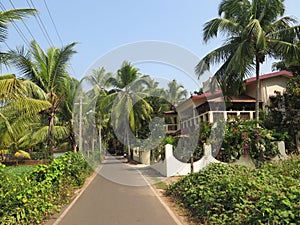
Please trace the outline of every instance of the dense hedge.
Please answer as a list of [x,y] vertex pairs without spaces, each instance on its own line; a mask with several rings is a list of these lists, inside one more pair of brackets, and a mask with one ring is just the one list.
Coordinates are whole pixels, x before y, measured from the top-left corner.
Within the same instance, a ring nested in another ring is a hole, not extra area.
[[299,224],[300,218],[300,158],[285,161],[279,164],[269,164],[259,169],[253,169],[242,166],[223,164],[212,164],[201,172],[191,174],[181,179],[168,187],[167,194],[172,196],[188,210],[193,218],[199,223],[208,224]]
[[70,200],[70,198],[74,189],[80,187],[84,182],[87,176],[91,174],[92,170],[81,154],[69,152],[56,159],[49,165],[39,165],[34,168],[34,170],[27,174],[12,174],[5,166],[0,164],[0,177],[1,181],[0,186],[0,224],[39,224],[51,214],[59,210],[62,205]]

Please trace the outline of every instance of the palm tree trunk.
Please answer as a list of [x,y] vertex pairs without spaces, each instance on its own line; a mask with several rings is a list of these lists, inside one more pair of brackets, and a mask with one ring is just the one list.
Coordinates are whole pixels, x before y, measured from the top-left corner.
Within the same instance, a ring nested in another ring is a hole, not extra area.
[[54,122],[54,112],[51,112],[49,118],[49,123],[48,138],[48,144],[50,152],[52,155],[53,147],[53,138]]
[[255,105],[255,117],[256,121],[259,121],[259,103],[260,97],[259,93],[260,83],[259,77],[260,73],[260,64],[258,56],[256,56],[256,85],[255,96],[256,100]]
[[133,155],[132,154],[130,145],[129,140],[129,135],[127,130],[126,133],[126,137],[127,151],[127,157],[128,161],[134,160],[133,159]]
[[102,128],[100,123],[99,128],[99,133],[98,131],[99,137],[99,152],[100,158],[99,159],[101,163],[102,160],[102,151],[103,153],[102,146]]
[[54,94],[51,90],[50,95],[50,101],[52,106],[51,106],[49,118],[49,124],[48,135],[48,139],[47,143],[49,147],[49,153],[52,154],[53,152],[53,137],[54,123],[55,113],[54,98]]
[[77,147],[75,135],[74,131],[74,127],[73,120],[70,120],[69,122],[70,126],[69,124],[70,136],[69,134],[70,142],[71,146],[69,147],[71,147],[73,152],[76,152],[77,150],[77,148],[75,147]]

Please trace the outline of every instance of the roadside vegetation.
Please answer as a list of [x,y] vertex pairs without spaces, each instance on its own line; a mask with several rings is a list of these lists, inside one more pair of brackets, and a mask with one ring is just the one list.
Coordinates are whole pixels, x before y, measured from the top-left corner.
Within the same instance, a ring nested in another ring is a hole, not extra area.
[[252,169],[247,167],[227,164],[212,164],[202,171],[185,176],[175,183],[169,185],[167,192],[172,198],[185,208],[194,221],[201,224],[234,224],[238,225],[245,224],[298,224],[300,220],[300,189],[299,185],[300,173],[300,158],[296,157],[276,164],[266,164],[262,168]]
[[82,186],[85,180],[93,171],[87,162],[80,153],[69,152],[54,160],[51,164],[46,165],[11,167],[6,167],[0,163],[0,219],[0,224],[40,224],[52,214],[59,211],[63,205],[69,202],[74,195],[74,191]]
[[[98,68],[85,78],[91,88],[87,93],[81,93],[80,99],[75,99],[77,91],[81,91],[80,82],[70,75],[68,67],[71,58],[76,52],[76,42],[58,48],[53,46],[45,50],[33,39],[29,48],[23,47],[1,53],[0,64],[7,67],[17,69],[18,74],[0,75],[0,162],[0,216],[0,224],[40,224],[53,213],[59,211],[62,205],[70,201],[76,188],[80,188],[92,171],[91,164],[97,164],[102,156],[102,149],[106,149],[113,153],[126,153],[129,160],[133,157],[132,147],[136,139],[145,140],[150,136],[149,123],[153,118],[161,117],[165,111],[173,110],[178,103],[187,97],[187,91],[175,80],[171,81],[165,89],[149,76],[140,73],[139,69],[125,61],[117,71],[106,72],[104,68]],[[265,57],[272,57],[281,61],[273,65],[275,69],[292,71],[294,75],[285,93],[278,93],[267,108],[266,114],[258,113],[259,99],[257,94],[256,121],[235,119],[227,122],[224,130],[212,129],[212,124],[201,124],[198,145],[194,154],[194,160],[200,159],[203,155],[203,144],[210,142],[212,146],[220,144],[217,138],[220,133],[216,133],[210,141],[208,138],[211,132],[223,132],[224,136],[220,152],[214,156],[223,162],[231,162],[244,155],[250,155],[259,167],[255,169],[223,164],[214,164],[199,173],[193,173],[168,187],[167,193],[187,209],[196,222],[212,224],[297,224],[300,220],[300,196],[299,175],[300,159],[296,158],[277,164],[269,164],[269,160],[279,152],[273,141],[285,140],[288,153],[299,153],[295,146],[297,134],[300,129],[299,101],[300,97],[299,33],[300,28],[296,20],[291,17],[284,17],[284,0],[222,0],[219,9],[220,17],[206,23],[203,30],[205,42],[221,34],[226,38],[224,45],[205,56],[196,68],[199,76],[203,73],[203,62],[209,66],[216,64],[222,65],[213,76],[220,83],[223,93],[228,97],[243,92],[244,78],[255,72],[257,80],[260,73],[260,67],[265,61]],[[0,45],[6,40],[8,24],[15,20],[20,20],[35,13],[34,9],[19,9],[0,13]],[[158,159],[164,159],[164,145],[168,143],[176,145],[178,138],[166,137],[152,156]],[[34,166],[6,167],[5,164],[29,160],[39,160],[45,164]],[[90,104],[81,104],[84,114],[73,112],[73,104],[80,104],[80,100]],[[85,125],[84,129],[74,127],[75,121],[79,121]],[[52,155],[56,152],[68,152],[56,159]],[[167,123],[174,124],[171,118],[166,118]],[[82,134],[81,143],[75,138]],[[163,183],[158,183],[159,187],[166,188]],[[96,106],[91,110],[90,105]]]

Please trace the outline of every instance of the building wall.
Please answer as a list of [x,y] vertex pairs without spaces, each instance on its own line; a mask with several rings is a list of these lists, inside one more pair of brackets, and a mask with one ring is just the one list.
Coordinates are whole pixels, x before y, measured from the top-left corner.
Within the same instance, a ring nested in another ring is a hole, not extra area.
[[[269,102],[269,97],[275,94],[274,92],[277,91],[283,93],[286,88],[287,82],[289,78],[281,76],[277,76],[279,77],[268,78],[268,79],[261,80],[260,85],[260,100],[261,100],[265,103],[263,104],[268,104]],[[246,88],[245,94],[251,97],[255,98],[256,85],[255,82],[251,82],[253,83],[248,84]]]
[[280,77],[276,77],[264,80],[261,81],[261,97],[262,101],[266,104],[268,104],[270,100],[269,97],[273,95],[275,95],[275,91],[280,92],[281,94],[285,91],[288,79],[287,77],[282,77],[282,76]]
[[255,96],[256,86],[255,82],[252,83],[250,83],[250,84],[246,86],[245,94],[253,98],[257,97]]

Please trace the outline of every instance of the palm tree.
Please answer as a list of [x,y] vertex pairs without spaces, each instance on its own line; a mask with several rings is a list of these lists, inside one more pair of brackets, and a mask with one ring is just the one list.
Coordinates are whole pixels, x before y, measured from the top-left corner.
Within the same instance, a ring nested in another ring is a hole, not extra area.
[[[40,120],[39,113],[44,110],[50,107],[50,103],[44,99],[47,98],[40,89],[40,88],[30,81],[18,79],[12,74],[0,76],[0,100],[1,104],[0,111],[0,146],[3,148],[8,148],[13,153],[17,152],[21,147],[26,151],[30,146],[28,143],[29,137],[33,128]],[[44,100],[35,99],[36,96]]]
[[73,115],[73,105],[75,98],[77,89],[79,85],[79,81],[75,78],[67,77],[63,83],[63,85],[64,95],[62,96],[60,109],[58,112],[58,118],[60,118],[62,125],[67,128],[68,132],[67,133],[67,139],[65,143],[61,144],[65,146],[72,149],[75,153],[76,149],[76,142],[74,130]]
[[128,159],[132,159],[132,156],[130,146],[131,142],[135,139],[137,128],[140,124],[142,120],[146,120],[151,118],[151,113],[153,110],[150,104],[144,99],[147,95],[144,91],[144,89],[140,87],[147,84],[148,76],[143,76],[139,73],[139,69],[133,66],[128,62],[125,61],[122,66],[117,72],[116,78],[110,78],[109,81],[115,88],[114,92],[112,92],[109,96],[115,98],[114,105],[112,112],[112,122],[115,128],[115,132],[118,137],[123,139],[125,145],[127,145]]
[[300,76],[300,64],[299,60],[296,59],[296,57],[292,58],[286,58],[278,62],[276,62],[272,64],[272,68],[275,70],[286,70],[291,72],[296,76]]
[[[77,52],[73,49],[76,43],[72,43],[61,48],[51,47],[45,53],[35,41],[32,41],[30,51],[25,51],[23,48],[8,52],[13,56],[11,60],[16,67],[21,71],[22,75],[30,80],[40,87],[47,95],[47,100],[50,102],[51,106],[46,112],[48,119],[48,126],[43,128],[43,132],[47,130],[47,144],[51,152],[54,147],[53,139],[54,131],[54,127],[60,133],[64,133],[66,131],[65,127],[59,127],[55,127],[55,122],[56,114],[64,103],[65,90],[66,86],[66,82],[70,77],[67,70],[68,61],[72,58],[70,57]],[[61,132],[58,130],[61,128]]]
[[196,71],[200,76],[203,72],[205,63],[209,68],[211,64],[217,64],[222,63],[221,67],[215,72],[214,76],[220,84],[225,94],[230,95],[236,94],[241,91],[241,86],[245,77],[250,76],[254,69],[256,76],[256,103],[255,108],[257,121],[259,118],[259,83],[260,67],[267,56],[280,58],[289,55],[296,55],[299,50],[299,25],[295,26],[297,21],[291,17],[283,16],[285,11],[284,0],[223,0],[219,6],[219,17],[207,22],[204,26],[203,40],[206,42],[220,34],[225,37],[225,41],[224,45],[216,49],[205,56],[196,67]]
[[102,67],[97,69],[92,70],[92,73],[84,78],[84,81],[88,82],[89,85],[92,85],[92,89],[86,93],[92,103],[89,104],[95,106],[94,120],[96,124],[95,124],[98,131],[100,153],[102,153],[102,129],[107,128],[110,120],[109,108],[110,104],[113,99],[108,98],[108,93],[107,88],[109,88],[111,83],[107,82],[114,77],[114,74],[105,72],[105,68]]
[[178,104],[181,101],[185,100],[185,99],[187,96],[187,91],[185,90],[183,85],[177,83],[177,82],[175,79],[168,83],[168,89],[166,91],[166,99],[173,102],[170,102],[174,105]]

